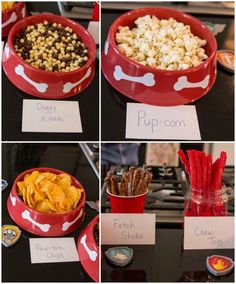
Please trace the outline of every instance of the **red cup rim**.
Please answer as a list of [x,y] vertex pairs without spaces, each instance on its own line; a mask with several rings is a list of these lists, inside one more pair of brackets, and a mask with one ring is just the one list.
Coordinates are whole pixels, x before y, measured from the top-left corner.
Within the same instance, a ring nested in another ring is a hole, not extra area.
[[[26,208],[27,209],[40,215],[46,216],[64,216],[74,212],[79,211],[85,202],[86,196],[85,191],[83,186],[77,179],[66,172],[64,171],[53,168],[43,167],[39,167],[41,168],[35,168],[29,169],[19,174],[14,181],[11,193],[12,191],[15,195],[13,196],[16,197],[17,201],[24,205]],[[70,211],[69,211],[62,213],[48,213],[40,212],[32,208],[31,208],[25,203],[23,201],[20,197],[17,192],[17,183],[19,180],[20,182],[19,177],[24,177],[26,174],[31,173],[36,170],[40,172],[40,170],[44,171],[44,172],[52,170],[51,171],[57,172],[57,174],[62,173],[68,174],[72,179],[72,181],[75,181],[79,183],[83,189],[84,190],[82,194],[82,196],[76,208]]]
[[12,7],[12,8],[6,10],[1,13],[4,14],[5,14],[14,12],[18,7],[23,6],[26,4],[23,2],[16,2],[18,3],[14,3]]
[[[151,72],[157,71],[162,73],[169,74],[173,74],[175,73],[180,75],[184,74],[185,75],[194,71],[198,71],[202,68],[203,64],[206,64],[212,60],[213,60],[216,54],[217,50],[217,45],[216,40],[213,34],[205,24],[196,18],[186,13],[176,10],[177,9],[165,8],[148,7],[146,8],[141,8],[132,10],[125,13],[119,16],[112,24],[109,30],[108,36],[109,38],[109,43],[122,58],[128,61],[128,63],[134,66],[137,65],[141,67],[145,70]],[[213,51],[209,56],[207,59],[197,66],[182,70],[167,70],[159,69],[148,66],[143,65],[130,59],[118,50],[113,34],[116,32],[117,28],[117,22],[121,20],[122,18],[130,16],[130,14],[136,13],[139,11],[150,11],[149,15],[150,14],[154,14],[151,12],[154,10],[164,10],[168,12],[172,12],[173,11],[178,13],[184,17],[191,19],[194,22],[205,27],[208,30],[211,37],[211,41],[208,41],[212,44]]]
[[131,199],[135,198],[140,197],[147,194],[149,190],[148,189],[143,193],[139,195],[131,196],[125,196],[115,195],[109,192],[107,187],[106,191],[109,195],[117,198],[119,198],[123,199],[121,198],[126,199]]
[[[52,14],[44,13],[43,14],[31,16],[22,19],[15,24],[12,28],[9,33],[8,40],[7,42],[10,48],[13,53],[19,60],[23,64],[27,65],[31,71],[37,71],[43,74],[48,75],[58,76],[62,75],[69,74],[73,75],[78,73],[78,71],[81,72],[88,69],[89,66],[95,61],[96,55],[96,45],[93,38],[89,32],[81,25],[65,17]],[[91,55],[88,59],[87,63],[81,67],[75,70],[67,72],[55,72],[43,70],[34,67],[19,57],[14,48],[13,43],[13,35],[12,35],[21,23],[28,20],[41,18],[42,15],[46,16],[45,20],[50,20],[57,19],[60,24],[60,19],[64,19],[65,20],[72,25],[76,25],[80,27],[83,31],[89,37],[93,47],[94,48],[90,49]]]

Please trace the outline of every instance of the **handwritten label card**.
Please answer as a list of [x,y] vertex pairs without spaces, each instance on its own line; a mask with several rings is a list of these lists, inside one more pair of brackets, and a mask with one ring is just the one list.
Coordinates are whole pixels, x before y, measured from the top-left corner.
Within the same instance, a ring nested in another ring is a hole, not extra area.
[[78,102],[72,101],[65,101],[43,100],[23,100],[22,126],[22,132],[63,132],[78,133],[82,132],[82,128],[80,114],[79,106]]
[[32,263],[43,263],[66,262],[74,262],[79,261],[79,258],[77,250],[75,243],[74,238],[31,238],[29,239],[30,245],[31,264]]
[[151,245],[155,244],[155,214],[101,214],[101,229],[102,233],[101,235],[102,241],[101,239],[102,244],[122,245],[122,244],[126,245],[130,244],[137,245],[144,244]]
[[234,248],[234,217],[185,217],[184,224],[184,249],[230,249]]
[[126,128],[126,138],[149,139],[178,139],[197,140],[201,140],[201,138],[197,116],[195,106],[162,107],[158,107],[154,106],[137,103],[127,103]]

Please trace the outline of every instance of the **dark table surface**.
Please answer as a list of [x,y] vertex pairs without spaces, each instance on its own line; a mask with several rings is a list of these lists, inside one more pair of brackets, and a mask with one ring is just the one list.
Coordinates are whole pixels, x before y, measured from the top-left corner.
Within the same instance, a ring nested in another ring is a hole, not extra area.
[[[216,81],[213,87],[208,94],[201,99],[193,103],[196,107],[202,140],[207,141],[234,141],[234,76],[218,67],[217,73],[218,72]],[[110,85],[102,74],[101,82],[102,110],[102,140],[107,141],[120,141],[125,140],[126,110],[126,104],[134,101],[122,95],[112,87]],[[218,45],[218,49],[234,49],[234,18],[229,16],[204,16],[203,15],[193,15],[203,21],[211,22],[217,24],[226,24],[224,31],[216,36],[216,38]],[[102,10],[101,48],[103,49],[105,40],[106,40],[109,29],[113,21],[121,14],[127,11],[123,11]]]
[[[95,201],[99,199],[98,180],[81,150],[78,144],[18,144],[2,143],[2,178],[7,180],[8,184],[8,188],[2,194],[2,225],[7,224],[14,224],[8,213],[6,205],[7,199],[9,195],[11,187],[17,175],[27,169],[41,166],[58,168],[67,172],[78,179],[83,185],[86,191],[86,201]],[[9,248],[2,246],[2,282],[88,282],[92,281],[83,268],[80,262],[55,263],[41,264],[31,264],[30,258],[29,239],[37,236],[22,230],[22,234],[18,242],[13,246]],[[74,237],[76,243],[81,232],[86,226],[98,213],[86,205],[85,211],[86,213],[85,218],[81,226],[73,232],[65,237]]]
[[[94,78],[90,85],[81,93],[65,100],[70,101],[79,101],[80,111],[83,133],[43,133],[21,132],[23,99],[38,99],[23,92],[13,85],[6,76],[4,71],[2,69],[2,140],[5,141],[97,141],[99,136],[99,65],[99,61],[96,59],[96,66]],[[32,2],[27,4],[27,10],[40,13],[44,12],[48,12],[60,15],[60,13],[56,2]],[[79,20],[78,23],[87,28],[89,22],[85,20]]]
[[[105,257],[102,258],[101,270],[101,276],[102,282],[234,282],[234,271],[227,275],[220,277],[216,277],[207,271],[206,266],[206,257],[217,253],[234,259],[234,250],[194,250],[184,251],[182,246],[183,244],[183,229],[173,229],[161,228],[156,230],[156,245],[154,246],[150,245],[128,246],[134,250],[134,257],[132,262],[125,267],[120,268],[108,263]],[[103,255],[106,250],[111,247],[106,245],[101,247]]]

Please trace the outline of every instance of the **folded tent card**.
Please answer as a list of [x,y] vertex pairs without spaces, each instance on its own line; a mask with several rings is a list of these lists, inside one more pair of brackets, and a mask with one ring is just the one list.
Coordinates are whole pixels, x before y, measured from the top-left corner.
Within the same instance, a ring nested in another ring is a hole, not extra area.
[[190,182],[190,190],[185,202],[184,235],[184,249],[230,249],[234,248],[234,217],[230,216],[227,216],[227,195],[222,184],[223,173],[225,166],[227,157],[226,152],[222,151],[219,158],[212,162],[212,154],[207,155],[203,152],[194,150],[188,150],[186,156],[181,149],[179,153],[181,161],[184,165],[185,169],[189,176]]

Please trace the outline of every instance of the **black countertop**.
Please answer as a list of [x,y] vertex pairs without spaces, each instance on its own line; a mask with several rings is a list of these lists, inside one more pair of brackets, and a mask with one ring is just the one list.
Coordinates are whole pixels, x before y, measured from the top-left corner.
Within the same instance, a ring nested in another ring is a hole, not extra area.
[[227,275],[220,277],[216,277],[207,271],[206,266],[206,257],[217,253],[234,259],[234,250],[194,250],[184,251],[182,246],[183,244],[183,229],[156,229],[156,245],[154,246],[150,245],[128,246],[134,250],[134,258],[132,262],[126,266],[122,268],[117,267],[107,262],[105,255],[105,251],[112,246],[102,246],[102,251],[103,255],[101,267],[102,267],[101,276],[102,282],[234,282],[234,271]]
[[[70,101],[79,101],[80,111],[83,133],[41,133],[21,132],[23,99],[38,99],[23,92],[13,85],[6,76],[4,71],[2,69],[2,140],[5,141],[97,141],[99,136],[99,86],[98,88],[99,80],[99,62],[97,59],[96,62],[95,75],[90,85],[81,93],[65,100]],[[32,2],[26,4],[28,12],[48,12],[60,15],[60,13],[56,2]],[[87,28],[89,22],[85,20],[79,20],[78,23]]]
[[[234,76],[218,67],[217,73],[218,72],[216,81],[213,87],[208,94],[199,100],[193,103],[196,107],[199,123],[201,135],[203,141],[234,141]],[[125,140],[126,108],[126,104],[134,101],[122,95],[112,87],[110,85],[102,74],[101,82],[102,110],[102,140],[107,141],[120,141]],[[229,16],[211,16],[193,15],[202,21],[215,23],[216,24],[225,24],[226,26],[223,32],[218,34],[216,38],[218,45],[218,49],[234,49],[234,18]],[[110,27],[112,23],[118,16],[127,11],[102,10],[101,46],[102,50]]]
[[[6,203],[14,180],[18,174],[27,169],[41,166],[58,168],[67,172],[78,179],[83,185],[86,191],[86,201],[96,201],[99,199],[98,180],[80,148],[78,144],[18,144],[2,143],[2,178],[7,180],[8,184],[8,188],[2,194],[2,225],[7,224],[14,224],[7,211]],[[29,239],[37,236],[22,230],[22,234],[19,240],[14,246],[7,248],[2,245],[2,282],[88,282],[92,281],[83,268],[80,262],[55,263],[41,264],[31,264],[30,260]],[[90,209],[86,204],[85,211],[86,213],[85,218],[81,226],[73,232],[65,237],[74,237],[76,243],[81,232],[92,219],[97,215],[97,211]]]

